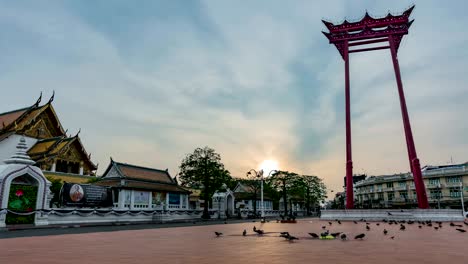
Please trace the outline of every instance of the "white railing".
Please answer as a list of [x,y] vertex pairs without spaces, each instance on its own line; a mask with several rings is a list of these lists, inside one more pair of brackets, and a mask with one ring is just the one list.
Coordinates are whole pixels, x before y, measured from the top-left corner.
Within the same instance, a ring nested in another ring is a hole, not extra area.
[[395,189],[393,190],[399,191],[403,190],[407,190],[407,186],[398,186],[393,188]]
[[450,168],[443,168],[426,171],[422,172],[423,176],[439,175],[443,175],[447,174],[464,172],[468,172],[467,166],[460,166],[462,167]]

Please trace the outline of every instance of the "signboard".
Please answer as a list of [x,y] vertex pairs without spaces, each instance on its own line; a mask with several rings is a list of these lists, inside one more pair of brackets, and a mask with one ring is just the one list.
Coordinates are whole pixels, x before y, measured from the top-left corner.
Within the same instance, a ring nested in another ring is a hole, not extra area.
[[64,183],[61,190],[61,201],[64,206],[77,207],[113,207],[112,192],[110,188],[106,187],[87,184]]
[[149,203],[149,192],[143,191],[134,191],[134,203],[137,204],[141,204],[148,205]]

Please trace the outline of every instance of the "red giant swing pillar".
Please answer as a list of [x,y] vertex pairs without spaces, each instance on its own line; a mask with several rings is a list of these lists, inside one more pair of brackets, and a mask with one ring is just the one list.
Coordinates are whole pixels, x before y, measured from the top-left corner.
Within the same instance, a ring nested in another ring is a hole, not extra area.
[[[390,49],[396,78],[405,133],[410,167],[414,180],[417,195],[418,207],[424,209],[429,207],[419,161],[416,152],[403,89],[397,54],[398,49],[403,36],[408,34],[408,30],[414,20],[409,21],[414,5],[400,15],[394,15],[390,14],[381,18],[373,18],[366,12],[365,16],[359,21],[355,22],[349,22],[345,20],[342,24],[336,25],[326,21],[322,21],[330,32],[323,32],[330,42],[336,46],[345,62],[345,98],[346,122],[346,209],[354,208],[353,182],[351,138],[350,86],[349,75],[349,54],[353,53],[385,49]],[[373,45],[366,48],[350,49],[352,47],[380,43],[387,42],[390,44],[383,46],[379,46]]]

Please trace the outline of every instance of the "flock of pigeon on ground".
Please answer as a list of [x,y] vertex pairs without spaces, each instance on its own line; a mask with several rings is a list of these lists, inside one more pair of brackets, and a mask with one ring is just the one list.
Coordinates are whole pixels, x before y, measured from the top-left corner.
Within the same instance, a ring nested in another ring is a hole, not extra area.
[[[383,219],[382,222],[391,225],[400,225],[400,231],[406,231],[406,225],[412,225],[416,223],[418,224],[418,228],[420,229],[424,226],[434,228],[434,230],[438,230],[442,228],[442,222],[438,221],[417,221],[417,222],[409,220],[409,221],[401,220],[403,221],[389,220]],[[327,226],[322,226],[323,232],[319,234],[313,233],[308,233],[312,239],[334,239],[338,238],[344,241],[348,240],[348,236],[343,232],[330,233]],[[254,225],[253,230],[258,236],[262,236],[266,234],[275,234],[279,233],[279,237],[282,237],[291,242],[295,240],[299,240],[299,238],[292,235],[288,231],[282,232],[265,232],[264,230],[258,229]],[[455,227],[455,231],[456,230],[463,233],[467,230],[462,229],[462,225],[450,222],[450,227]],[[371,224],[364,219],[361,219],[360,222],[364,222],[366,223],[365,227],[367,231],[371,231]],[[366,236],[364,232],[353,237],[358,240],[363,240]],[[220,237],[224,234],[220,232],[215,232],[216,237]],[[247,236],[247,230],[242,231],[242,236]],[[383,231],[383,235],[387,235],[389,230],[385,229]],[[341,225],[341,221],[337,219],[334,221],[340,225]],[[329,227],[331,227],[333,223],[328,221]],[[396,237],[391,235],[390,239],[394,239]],[[353,220],[354,224],[358,224],[358,221],[354,221]],[[468,222],[463,222],[464,224],[468,226]],[[377,226],[380,226],[380,223],[376,223]]]

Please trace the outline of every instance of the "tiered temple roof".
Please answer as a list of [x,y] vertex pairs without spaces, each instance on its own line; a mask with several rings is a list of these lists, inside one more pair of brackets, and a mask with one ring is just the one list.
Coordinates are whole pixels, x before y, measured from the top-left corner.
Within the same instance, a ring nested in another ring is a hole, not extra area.
[[3,113],[0,114],[0,142],[15,134],[37,139],[36,143],[27,150],[28,155],[44,170],[51,170],[53,164],[58,160],[64,164],[55,164],[65,170],[66,164],[74,163],[75,167],[71,170],[61,172],[79,174],[79,166],[81,166],[85,174],[91,174],[98,168],[91,160],[91,155],[86,152],[82,143],[79,137],[79,132],[74,136],[67,136],[52,105],[54,98],[54,94],[45,105],[40,105],[42,93],[38,100],[31,106]]
[[177,182],[172,178],[167,170],[162,170],[150,168],[124,163],[116,162],[111,157],[110,163],[103,175],[100,181],[96,182],[96,185],[134,189],[142,189],[156,191],[183,193],[188,193],[191,192],[178,186]]

